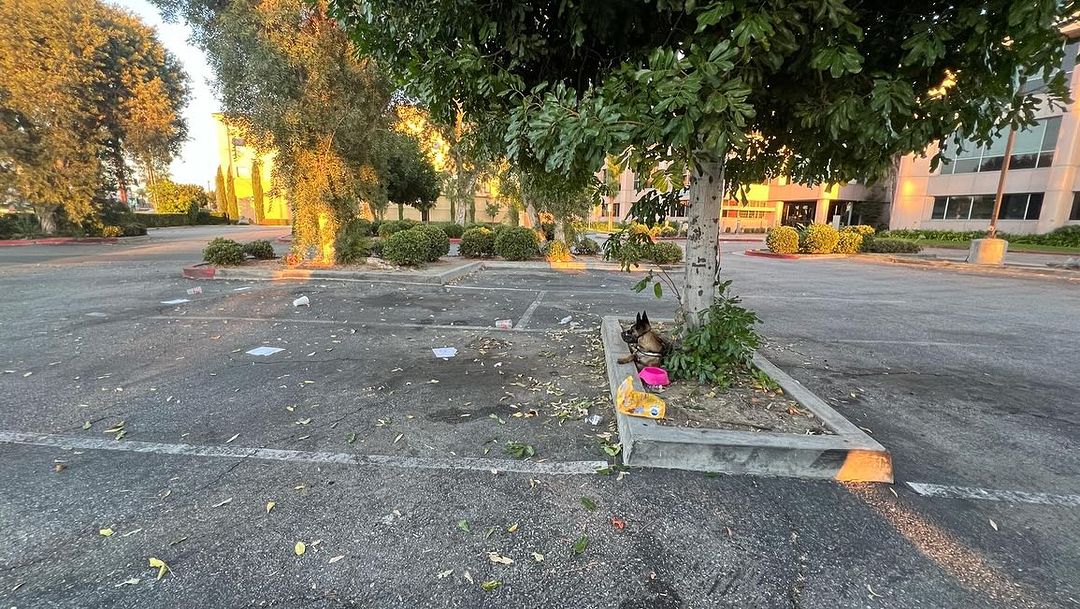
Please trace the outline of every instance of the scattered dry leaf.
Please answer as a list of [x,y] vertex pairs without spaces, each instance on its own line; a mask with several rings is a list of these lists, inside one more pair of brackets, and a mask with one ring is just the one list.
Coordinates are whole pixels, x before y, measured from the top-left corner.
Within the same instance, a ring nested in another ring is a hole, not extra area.
[[269,514],[272,509],[276,506],[276,502],[272,501],[268,501],[266,505],[266,513]]
[[109,528],[103,528],[98,531],[101,536],[108,537],[112,536],[114,533],[113,529]]
[[496,552],[489,552],[488,557],[491,562],[500,564],[509,565],[514,564],[513,559],[501,555]]
[[297,556],[303,555],[306,551],[306,544],[301,541],[297,541],[294,547],[294,551]]
[[150,567],[158,569],[156,580],[160,580],[164,577],[165,573],[171,570],[164,561],[154,557],[151,557],[148,559]]

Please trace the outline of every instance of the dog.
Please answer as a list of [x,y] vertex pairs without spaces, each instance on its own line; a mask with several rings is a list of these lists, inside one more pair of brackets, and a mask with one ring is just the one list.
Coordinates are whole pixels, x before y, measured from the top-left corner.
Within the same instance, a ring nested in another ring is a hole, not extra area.
[[647,314],[644,311],[636,316],[635,323],[621,332],[621,339],[629,345],[630,354],[617,360],[619,364],[625,364],[633,362],[639,370],[644,367],[659,367],[664,357],[670,351],[671,345],[657,333],[652,330]]

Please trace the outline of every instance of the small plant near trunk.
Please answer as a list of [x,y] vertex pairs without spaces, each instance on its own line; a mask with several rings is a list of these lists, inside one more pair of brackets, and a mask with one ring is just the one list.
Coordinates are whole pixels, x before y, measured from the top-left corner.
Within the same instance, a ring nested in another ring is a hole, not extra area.
[[755,313],[742,307],[738,298],[727,293],[731,281],[724,281],[717,286],[717,294],[711,307],[700,314],[700,322],[697,327],[691,327],[684,323],[678,324],[674,331],[674,339],[677,346],[664,360],[664,367],[672,377],[725,386],[730,385],[735,374],[751,369],[751,362],[754,352],[760,343],[760,339],[753,327],[759,320]]

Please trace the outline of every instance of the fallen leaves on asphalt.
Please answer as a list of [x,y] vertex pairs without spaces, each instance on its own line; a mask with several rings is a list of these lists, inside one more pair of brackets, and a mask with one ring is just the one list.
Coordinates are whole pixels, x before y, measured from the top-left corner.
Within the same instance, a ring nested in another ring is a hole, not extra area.
[[113,529],[109,528],[103,528],[98,531],[101,536],[108,537],[112,536],[114,533]]
[[488,555],[489,560],[493,563],[501,564],[506,565],[510,565],[514,564],[514,560],[508,557],[500,555],[496,552],[489,552]]
[[995,531],[996,531],[1000,530],[996,522],[992,519],[988,519],[991,526]]
[[228,498],[218,503],[213,505],[212,507],[215,508],[221,507],[228,504],[232,502],[232,498]]
[[274,507],[276,506],[276,502],[274,501],[270,501],[266,503],[265,511],[266,509],[266,514],[269,514]]
[[346,556],[343,555],[339,555],[333,557],[329,559],[328,564],[333,564],[341,560]]
[[589,542],[587,536],[583,535],[573,544],[572,550],[574,554],[581,554],[588,548]]
[[156,580],[161,580],[164,576],[166,572],[170,572],[171,570],[164,561],[154,557],[151,557],[148,559],[150,567],[158,569]]
[[592,499],[586,496],[582,496],[580,500],[583,507],[590,511],[595,511],[597,508],[597,503]]
[[617,529],[621,530],[625,529],[625,522],[618,517],[612,516],[611,519],[611,524]]
[[457,528],[465,532],[470,532],[470,526],[468,521],[464,519],[457,521]]
[[437,574],[437,578],[440,579],[444,579],[450,576],[454,573],[454,569],[448,569]]
[[302,556],[306,551],[306,544],[302,541],[297,541],[294,547],[294,551],[296,556]]
[[502,582],[498,580],[489,580],[481,583],[481,588],[485,591],[492,591],[501,586]]
[[532,558],[533,558],[535,562],[541,562],[544,560],[545,556],[541,553],[536,552],[532,552]]

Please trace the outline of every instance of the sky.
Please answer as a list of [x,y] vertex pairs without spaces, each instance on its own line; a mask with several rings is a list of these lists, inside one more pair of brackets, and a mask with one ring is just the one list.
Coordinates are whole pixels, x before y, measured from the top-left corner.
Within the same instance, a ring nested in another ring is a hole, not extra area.
[[211,114],[220,110],[220,105],[213,92],[209,82],[213,80],[213,73],[203,52],[187,43],[191,30],[184,23],[165,23],[157,9],[146,0],[106,0],[111,4],[124,8],[136,14],[144,23],[155,28],[162,44],[180,59],[188,75],[192,92],[191,99],[183,114],[188,124],[189,138],[171,165],[172,178],[175,182],[198,184],[212,189],[217,164],[216,134]]

